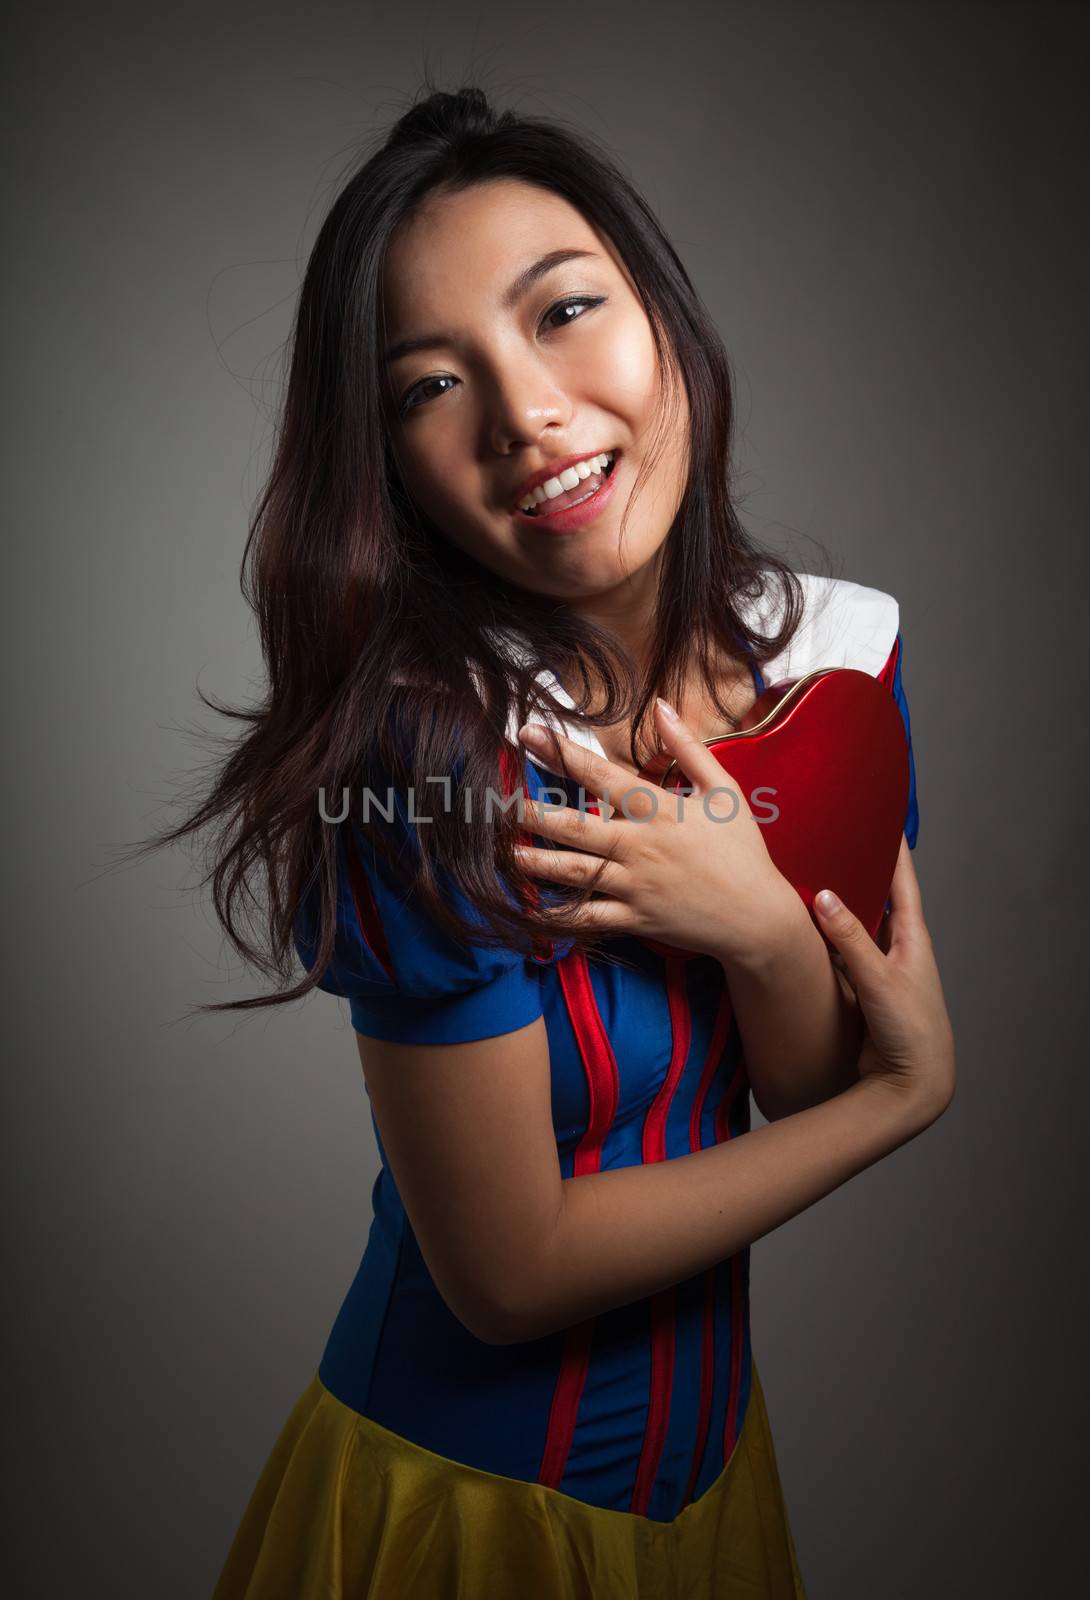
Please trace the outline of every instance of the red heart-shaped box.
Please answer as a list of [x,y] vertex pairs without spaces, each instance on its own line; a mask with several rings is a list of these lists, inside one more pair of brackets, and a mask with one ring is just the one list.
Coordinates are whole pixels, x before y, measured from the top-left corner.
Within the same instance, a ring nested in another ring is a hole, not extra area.
[[[873,937],[877,934],[888,898],[905,820],[910,784],[908,743],[900,711],[887,686],[863,670],[831,667],[768,686],[741,719],[738,729],[704,741],[743,795],[761,826],[770,857],[810,910],[819,888],[834,889]],[[639,780],[676,792],[690,783],[673,758],[664,751],[641,769]],[[696,954],[647,938],[642,942],[663,954]]]

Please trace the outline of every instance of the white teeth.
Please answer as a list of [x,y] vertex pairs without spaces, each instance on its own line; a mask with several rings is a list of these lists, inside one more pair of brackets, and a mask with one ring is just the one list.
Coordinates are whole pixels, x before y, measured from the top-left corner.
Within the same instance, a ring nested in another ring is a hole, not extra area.
[[577,463],[539,485],[519,503],[518,510],[531,511],[546,500],[555,498],[595,473],[604,473],[613,458],[613,452],[604,452]]

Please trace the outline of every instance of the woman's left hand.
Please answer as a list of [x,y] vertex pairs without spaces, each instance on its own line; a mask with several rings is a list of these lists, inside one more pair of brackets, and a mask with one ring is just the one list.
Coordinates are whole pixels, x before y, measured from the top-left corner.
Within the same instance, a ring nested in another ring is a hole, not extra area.
[[582,885],[600,868],[599,897],[587,903],[582,916],[590,927],[647,938],[717,957],[725,964],[758,965],[810,920],[800,896],[774,865],[741,787],[680,718],[669,719],[659,702],[654,713],[662,745],[678,763],[690,795],[640,782],[629,771],[539,724],[545,743],[537,749],[522,729],[519,740],[552,771],[572,779],[614,807],[612,818],[528,799],[523,802],[527,829],[570,848],[564,851],[521,846],[516,854],[529,873],[554,882]]

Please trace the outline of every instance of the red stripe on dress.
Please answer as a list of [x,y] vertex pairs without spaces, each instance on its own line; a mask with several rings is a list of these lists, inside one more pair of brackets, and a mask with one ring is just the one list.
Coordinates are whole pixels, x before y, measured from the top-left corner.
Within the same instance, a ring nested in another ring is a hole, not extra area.
[[[731,1331],[731,1352],[728,1397],[723,1436],[724,1464],[728,1461],[736,1443],[742,1363],[743,1321],[742,1288],[743,1251],[737,1251],[730,1259]],[[732,1136],[729,1120],[729,1112],[738,1091],[748,1081],[743,1061],[741,1058],[716,1113],[716,1142],[723,1142]]]
[[[651,1371],[647,1420],[630,1508],[631,1513],[646,1516],[667,1433],[671,1400],[676,1336],[675,1286],[670,1285],[653,1295],[650,1302]],[[691,1039],[691,1019],[686,982],[686,956],[666,957],[666,983],[671,1025],[671,1056],[666,1076],[645,1117],[642,1133],[642,1155],[645,1165],[666,1159],[666,1128],[669,1109],[688,1058]]]
[[[602,1146],[615,1117],[619,1088],[617,1064],[595,1000],[586,956],[573,949],[556,966],[585,1075],[588,1095],[588,1122],[574,1153],[573,1175],[580,1176],[600,1169]],[[589,1364],[595,1320],[592,1316],[566,1330],[564,1351],[551,1405],[538,1482],[557,1489],[566,1468]]]
[[369,879],[357,853],[351,823],[344,834],[350,884],[359,932],[366,947],[391,980],[395,978],[393,963]]
[[[692,1500],[708,1437],[714,1385],[714,1339],[715,1267],[705,1270],[702,1327],[700,1387],[697,1432],[689,1478],[682,1501],[682,1508]],[[707,1095],[720,1063],[732,1020],[732,1007],[729,991],[724,984],[705,1063],[691,1110],[690,1121],[690,1151],[701,1149],[701,1121]]]

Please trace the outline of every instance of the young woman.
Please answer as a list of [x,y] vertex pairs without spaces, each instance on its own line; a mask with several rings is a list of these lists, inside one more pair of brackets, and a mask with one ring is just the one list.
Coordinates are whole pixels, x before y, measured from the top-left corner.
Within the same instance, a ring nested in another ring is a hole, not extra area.
[[[750,543],[730,500],[730,370],[718,335],[657,220],[610,158],[550,123],[494,113],[477,89],[420,102],[344,187],[319,233],[302,287],[279,447],[247,551],[270,677],[269,698],[186,831],[219,823],[215,905],[238,949],[288,981],[296,953],[306,977],[241,1006],[275,1004],[318,987],[347,999],[382,1160],[368,1245],[320,1359],[255,1488],[215,1590],[216,1600],[339,1597],[797,1596],[803,1594],[748,1328],[748,1246],[934,1122],[953,1095],[954,1048],[909,853],[916,827],[914,785],[885,935],[877,945],[847,911],[813,914],[773,865],[746,799],[726,827],[709,792],[729,781],[702,741],[733,725],[767,682],[818,666],[858,666],[884,679],[907,721],[897,602],[877,590],[792,571]],[[648,757],[665,746],[695,791],[682,812],[625,794]],[[271,911],[262,943],[242,937],[236,911],[263,872]],[[769,1125],[750,1131],[750,1092]]]

